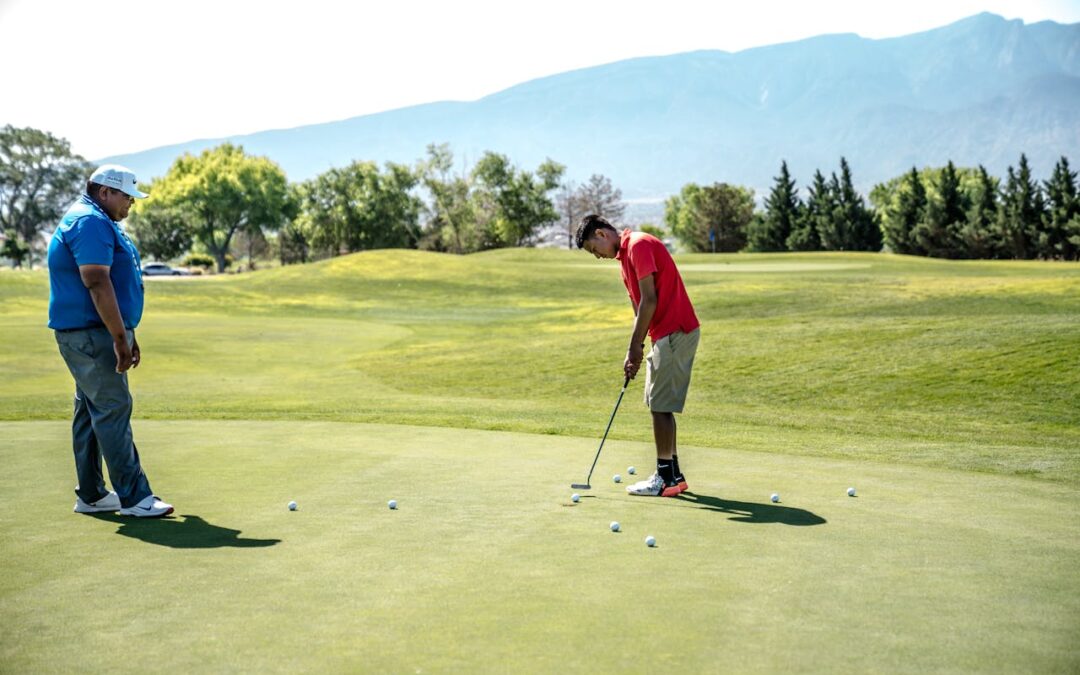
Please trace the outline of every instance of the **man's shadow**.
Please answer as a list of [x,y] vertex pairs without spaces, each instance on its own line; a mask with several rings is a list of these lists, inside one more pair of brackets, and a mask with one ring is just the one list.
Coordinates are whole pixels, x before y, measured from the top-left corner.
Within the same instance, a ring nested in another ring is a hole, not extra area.
[[778,523],[795,526],[810,526],[827,523],[825,519],[807,510],[779,505],[733,501],[689,492],[685,492],[675,498],[676,499],[700,505],[700,508],[733,515],[728,519],[736,522],[759,523]]
[[280,542],[280,539],[247,539],[239,537],[241,531],[213,525],[196,515],[182,515],[182,519],[168,518],[145,519],[141,518],[124,517],[111,513],[90,514],[95,518],[119,524],[117,534],[137,539],[147,543],[183,549],[213,548],[226,547],[256,548],[272,546]]

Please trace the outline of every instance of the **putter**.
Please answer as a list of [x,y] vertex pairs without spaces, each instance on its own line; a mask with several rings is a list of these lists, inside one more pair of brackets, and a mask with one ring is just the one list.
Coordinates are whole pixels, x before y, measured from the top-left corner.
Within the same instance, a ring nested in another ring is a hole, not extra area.
[[606,429],[589,472],[586,482],[582,484],[576,483],[571,484],[571,489],[587,490],[591,489],[591,476],[595,467],[604,443],[609,432],[615,416],[631,379],[627,376],[625,381]]

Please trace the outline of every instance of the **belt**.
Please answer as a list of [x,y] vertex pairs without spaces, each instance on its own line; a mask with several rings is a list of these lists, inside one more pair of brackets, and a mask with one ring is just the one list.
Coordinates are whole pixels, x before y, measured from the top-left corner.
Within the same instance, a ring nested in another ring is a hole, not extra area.
[[54,329],[57,333],[66,333],[85,330],[95,329],[105,327],[102,325],[92,325],[76,328]]

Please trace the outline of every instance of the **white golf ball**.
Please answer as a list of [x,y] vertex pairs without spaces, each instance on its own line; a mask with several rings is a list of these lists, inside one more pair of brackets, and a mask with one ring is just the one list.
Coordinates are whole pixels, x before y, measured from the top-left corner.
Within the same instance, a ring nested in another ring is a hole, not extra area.
[[621,481],[621,477],[618,473],[613,476],[613,482],[618,483],[622,482]]
[[296,502],[291,500],[288,504],[288,509],[292,511],[293,511],[297,510],[298,506]]
[[631,466],[627,468],[627,473],[631,475],[635,475],[636,473],[636,468],[632,466]]
[[388,508],[392,510],[394,510],[397,508],[397,504],[396,500],[391,499],[388,503]]
[[773,493],[770,498],[773,503],[777,503],[780,501],[780,497],[778,493]]
[[612,521],[610,525],[610,528],[612,532],[619,532],[620,530],[620,524],[616,521]]
[[654,537],[650,535],[645,538],[645,544],[649,547],[653,547],[656,545],[656,541]]
[[856,496],[856,489],[853,487],[849,487],[847,490],[847,496],[852,497]]
[[576,503],[580,501],[580,497],[577,493],[573,493],[571,497],[572,502]]

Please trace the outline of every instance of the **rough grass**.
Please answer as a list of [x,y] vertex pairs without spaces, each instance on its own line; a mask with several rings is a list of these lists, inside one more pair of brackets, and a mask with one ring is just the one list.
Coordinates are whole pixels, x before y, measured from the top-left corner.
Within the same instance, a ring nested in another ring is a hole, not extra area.
[[[1080,485],[1080,265],[1020,262],[956,262],[870,254],[680,256],[686,281],[704,324],[689,406],[680,426],[680,439],[697,445],[909,463],[1031,476]],[[139,332],[146,362],[132,378],[139,419],[309,419],[410,424],[591,436],[618,389],[630,311],[614,265],[566,251],[510,250],[463,257],[406,251],[384,251],[242,276],[149,280],[146,318]],[[43,320],[48,289],[45,273],[0,273],[0,325],[9,348],[0,354],[0,420],[66,419],[70,381]],[[649,438],[648,416],[628,413],[612,432],[615,439]],[[633,387],[629,409],[638,408],[639,386]]]

